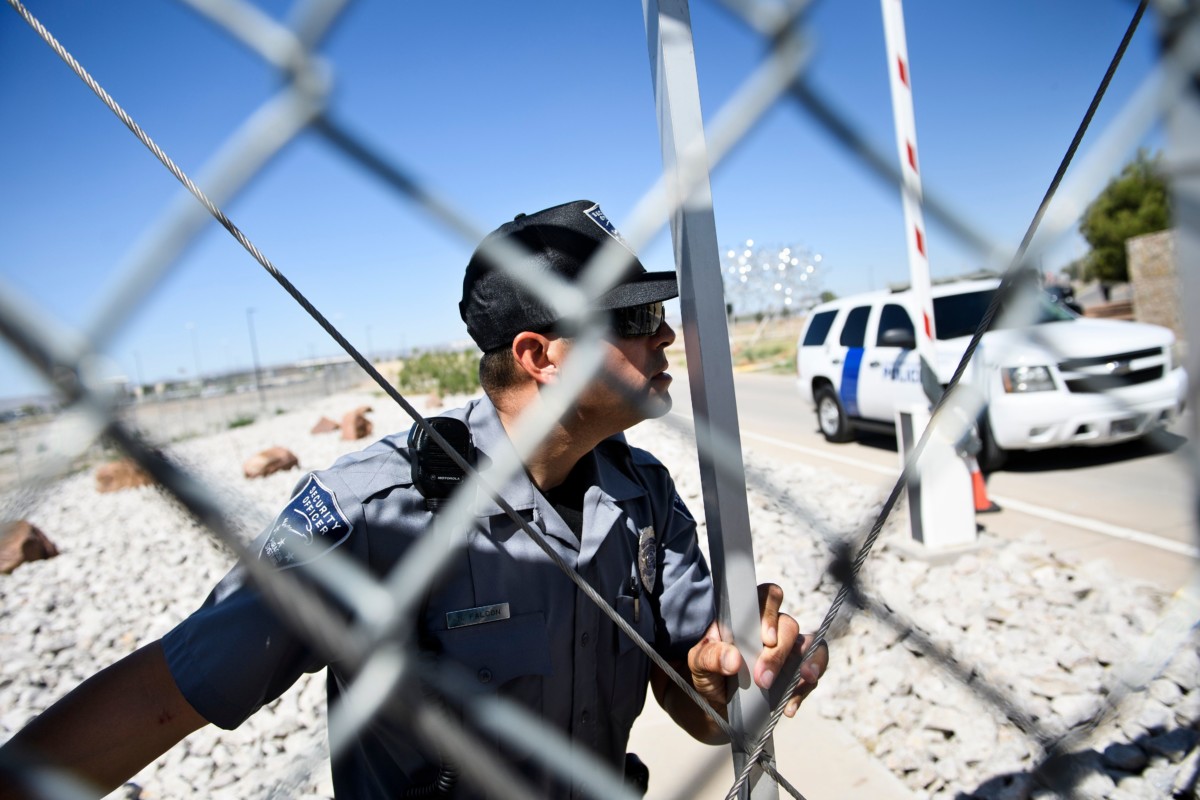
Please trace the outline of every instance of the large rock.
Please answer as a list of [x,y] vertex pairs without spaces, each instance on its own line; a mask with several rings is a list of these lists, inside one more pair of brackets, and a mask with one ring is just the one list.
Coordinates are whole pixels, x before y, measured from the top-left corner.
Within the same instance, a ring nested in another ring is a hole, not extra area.
[[279,446],[275,446],[262,451],[248,459],[243,465],[243,472],[246,478],[253,478],[264,477],[279,471],[289,470],[298,467],[299,463],[296,455],[286,448]]
[[370,435],[373,429],[372,423],[364,416],[373,409],[369,406],[360,406],[354,410],[346,413],[341,422],[342,440],[355,440],[364,438]]
[[311,434],[329,433],[341,429],[339,423],[323,415],[310,431]]
[[154,484],[154,480],[133,461],[129,459],[122,459],[104,464],[96,469],[96,490],[101,493],[107,493]]
[[51,558],[58,555],[58,550],[54,543],[38,528],[27,521],[21,520],[3,525],[0,529],[0,574],[8,574],[24,563]]

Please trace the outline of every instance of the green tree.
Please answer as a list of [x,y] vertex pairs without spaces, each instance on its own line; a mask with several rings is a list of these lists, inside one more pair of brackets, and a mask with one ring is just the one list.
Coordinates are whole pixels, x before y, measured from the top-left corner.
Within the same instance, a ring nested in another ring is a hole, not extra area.
[[1160,155],[1151,156],[1140,149],[1135,159],[1124,167],[1119,175],[1111,181],[1086,209],[1080,227],[1081,234],[1092,248],[1087,257],[1086,276],[1109,283],[1128,281],[1125,241],[1132,237],[1165,229],[1170,226],[1170,212],[1166,180],[1159,169]]
[[826,290],[821,292],[820,296],[820,300],[822,303],[831,301],[837,298],[837,296],[834,292]]
[[1075,281],[1082,280],[1086,277],[1087,271],[1087,260],[1086,256],[1072,261],[1062,268],[1061,271],[1069,281]]

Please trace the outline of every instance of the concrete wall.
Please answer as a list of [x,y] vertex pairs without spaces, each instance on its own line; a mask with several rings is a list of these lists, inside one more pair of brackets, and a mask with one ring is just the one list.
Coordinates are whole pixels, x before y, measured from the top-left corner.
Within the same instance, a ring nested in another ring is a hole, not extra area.
[[1179,281],[1177,273],[1175,235],[1174,230],[1167,230],[1128,239],[1126,245],[1130,280],[1133,292],[1135,317],[1138,321],[1156,324],[1171,328],[1179,339],[1185,339]]

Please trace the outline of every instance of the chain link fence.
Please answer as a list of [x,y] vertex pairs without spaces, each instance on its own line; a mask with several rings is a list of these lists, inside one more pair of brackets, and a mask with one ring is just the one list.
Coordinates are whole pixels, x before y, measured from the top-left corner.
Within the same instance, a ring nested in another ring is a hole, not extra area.
[[[209,479],[204,462],[190,458],[180,436],[209,432],[251,413],[233,402],[223,418],[207,422],[180,401],[134,404],[93,373],[92,362],[161,283],[208,219],[215,218],[418,426],[424,413],[382,376],[221,210],[227,201],[261,175],[273,155],[303,132],[423,210],[431,221],[475,244],[484,232],[451,202],[344,126],[327,100],[328,78],[319,48],[346,4],[336,1],[306,3],[287,26],[242,3],[190,0],[186,3],[280,72],[280,89],[228,142],[197,186],[18,1],[8,3],[196,198],[174,206],[148,238],[153,242],[112,284],[102,311],[88,330],[65,331],[0,285],[0,332],[56,389],[62,411],[45,425],[41,458],[30,458],[20,441],[5,455],[20,465],[5,495],[6,518],[20,518],[100,440],[134,458],[222,549],[237,555],[285,619],[321,654],[355,666],[358,677],[329,710],[329,750],[309,737],[299,746],[278,743],[290,771],[261,796],[292,796],[312,791],[312,772],[353,745],[355,735],[379,715],[402,719],[437,751],[454,754],[461,780],[505,798],[532,796],[524,780],[487,742],[498,736],[588,797],[633,797],[619,775],[571,747],[534,715],[489,696],[479,696],[422,663],[411,647],[412,618],[432,575],[459,553],[473,517],[473,491],[460,491],[391,575],[373,576],[348,558],[327,558],[277,573],[247,548],[256,530],[230,519],[268,519],[269,498],[234,493]],[[1002,601],[988,613],[989,628],[958,630],[913,602],[893,579],[909,568],[885,551],[882,567],[870,571],[869,560],[907,486],[920,472],[927,439],[936,428],[953,441],[979,409],[956,415],[941,412],[963,395],[953,391],[966,359],[928,429],[912,449],[901,479],[867,519],[831,524],[827,513],[766,473],[716,455],[729,445],[727,428],[709,428],[697,436],[701,483],[748,488],[815,533],[823,568],[807,588],[830,603],[817,635],[845,647],[867,627],[888,643],[849,666],[866,691],[887,691],[888,666],[872,658],[902,651],[918,658],[939,689],[910,692],[933,707],[937,692],[960,692],[998,727],[997,742],[1020,742],[1019,770],[998,775],[984,754],[968,760],[979,773],[949,777],[923,774],[947,759],[947,726],[921,723],[924,763],[892,765],[917,791],[982,797],[1123,796],[1112,773],[1134,774],[1137,765],[1100,759],[1094,747],[1119,748],[1129,727],[1112,729],[1134,698],[1168,690],[1162,676],[1183,675],[1173,684],[1193,700],[1149,727],[1168,764],[1149,785],[1161,795],[1196,796],[1199,771],[1195,730],[1200,714],[1195,676],[1197,597],[1193,586],[1155,607],[1155,617],[1126,624],[1118,647],[1059,656],[1093,664],[1091,691],[1068,702],[1044,685],[1031,694],[978,639],[1011,621]],[[804,79],[807,6],[728,1],[727,10],[763,39],[765,56],[705,131],[675,129],[678,145],[663,144],[669,169],[621,228],[636,250],[645,246],[668,218],[678,238],[703,234],[708,174],[777,105],[793,106],[810,115],[872,171],[901,186],[900,173]],[[1060,196],[1050,210],[1078,208],[1108,180],[1115,156],[1164,118],[1172,134],[1165,167],[1174,187],[1179,265],[1196,260],[1196,161],[1200,12],[1193,4],[1162,2],[1157,8],[1164,48],[1157,80],[1140,91],[1112,124],[1088,162],[1047,182]],[[497,248],[493,258],[565,317],[583,320],[568,370],[545,398],[545,407],[563,414],[600,369],[602,330],[586,319],[586,296],[578,289],[523,272],[519,253]],[[734,726],[707,710],[730,736],[738,769],[728,795],[783,791],[802,798],[805,775],[795,754],[771,754],[770,741],[782,703],[766,718]],[[1074,225],[1075,216],[1038,209],[1026,239],[1008,260],[965,218],[937,199],[936,187],[926,187],[925,210],[987,261],[1012,261],[1010,279]],[[646,3],[647,39],[660,89],[688,69],[670,49],[687,25],[687,3]],[[699,302],[684,305],[685,323],[723,338],[725,315],[704,317],[705,301],[723,310],[724,298],[692,281],[691,271],[721,267],[714,247],[710,253],[689,252],[679,264],[685,295],[695,289]],[[520,420],[513,459],[470,474],[466,487],[503,485],[554,423],[550,415]],[[324,375],[286,401],[281,395],[246,399],[261,409],[290,411],[310,395],[322,398],[351,381],[341,370],[331,385]],[[615,280],[620,254],[603,249],[588,267],[587,293],[599,295]],[[559,566],[659,665],[671,670],[628,624],[564,563]],[[67,777],[29,767],[45,797],[87,796]],[[1063,592],[1081,604],[1091,592],[1060,586],[1043,570],[1021,592]],[[417,679],[431,690],[397,703],[395,689]],[[728,351],[703,360],[709,373],[729,370]],[[738,538],[706,507],[707,528],[720,536]],[[463,706],[469,727],[447,712],[437,694]],[[156,609],[164,616],[178,615],[180,599],[167,596]],[[1198,296],[1189,270],[1183,269],[1185,297]],[[539,542],[541,534],[506,508],[525,533]],[[357,624],[347,627],[337,607],[354,608]],[[698,385],[719,393],[721,376],[709,376]],[[220,743],[192,755],[216,759]],[[1191,375],[1200,374],[1200,357],[1191,354]],[[689,338],[689,362],[702,363]],[[32,636],[29,646],[54,648]],[[983,326],[999,311],[994,303]]]
[[[363,380],[361,370],[351,362],[282,371],[277,377],[270,369],[258,386],[252,376],[239,380],[202,380],[183,387],[144,394],[132,394],[122,398],[116,413],[123,423],[149,440],[164,444],[172,444],[196,437],[207,436],[309,405],[316,401],[359,386]],[[44,470],[44,463],[56,449],[54,421],[57,409],[39,409],[14,416],[0,425],[0,438],[6,443],[0,449],[0,480],[11,489]],[[100,441],[70,466],[74,472],[118,455]]]

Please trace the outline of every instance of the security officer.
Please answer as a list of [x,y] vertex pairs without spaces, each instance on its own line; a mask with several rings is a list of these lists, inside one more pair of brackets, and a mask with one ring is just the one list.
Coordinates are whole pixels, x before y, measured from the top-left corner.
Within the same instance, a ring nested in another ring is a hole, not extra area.
[[[717,636],[710,574],[697,545],[695,523],[661,462],[626,443],[621,431],[671,407],[665,349],[676,337],[664,318],[662,302],[678,295],[674,273],[648,273],[629,249],[622,279],[593,305],[610,319],[602,371],[498,494],[637,631],[720,711],[725,707],[727,678],[742,667],[739,652]],[[442,669],[519,703],[620,771],[631,727],[652,684],[657,699],[681,726],[701,741],[721,742],[721,732],[548,557],[495,501],[481,495],[466,548],[427,593],[417,625],[421,651]],[[240,565],[222,580],[199,609],[163,638],[94,676],[32,723],[9,743],[68,767],[109,790],[206,721],[231,729],[286,690],[303,673],[327,667],[330,703],[346,691],[354,676],[339,662],[326,663],[279,619]],[[515,244],[531,266],[573,282],[602,244],[623,239],[595,203],[580,201],[517,217],[488,236],[467,265],[460,314],[483,353],[479,370],[485,396],[445,416],[463,423],[480,462],[512,455],[509,435],[521,414],[537,413],[541,389],[555,381],[574,344],[554,313],[494,264],[496,242]],[[413,481],[420,466],[404,435],[394,435],[301,480],[294,496],[259,541],[259,556],[281,570],[335,551],[351,555],[378,576],[386,575],[430,525],[437,508]],[[455,776],[452,760],[430,752],[402,722],[380,715],[333,766],[337,797],[482,796],[480,789]],[[779,587],[763,586],[763,648],[754,679],[768,689],[794,646],[809,647],[793,619],[780,611]],[[492,745],[546,796],[574,795],[524,756],[493,740]],[[823,651],[805,665],[803,683],[786,710],[792,716],[827,662]]]

